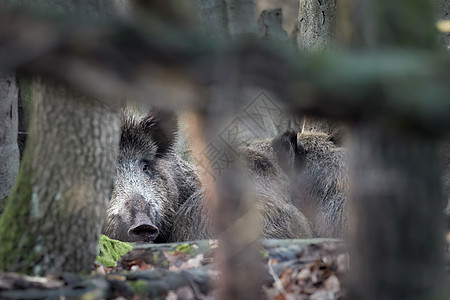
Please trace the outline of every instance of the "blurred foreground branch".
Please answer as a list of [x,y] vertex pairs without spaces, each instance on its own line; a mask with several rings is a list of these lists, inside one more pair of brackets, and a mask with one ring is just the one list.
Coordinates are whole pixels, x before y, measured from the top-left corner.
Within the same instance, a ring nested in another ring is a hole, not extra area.
[[[291,48],[280,49],[273,42],[249,39],[245,42],[225,45],[216,40],[212,41],[193,32],[169,26],[141,27],[139,23],[117,19],[106,25],[93,27],[89,24],[72,24],[4,11],[0,13],[0,70],[4,72],[19,69],[58,77],[94,95],[115,99],[124,95],[147,102],[150,97],[157,102],[163,100],[199,107],[203,98],[196,96],[211,78],[213,62],[225,61],[231,58],[238,64],[241,81],[266,87],[274,91],[298,111],[332,117],[355,119],[367,114],[372,116],[395,115],[403,123],[415,124],[418,128],[434,131],[446,131],[450,126],[450,94],[448,66],[449,62],[447,57],[421,51],[396,51],[371,53],[339,53],[319,55],[300,55]],[[178,86],[176,94],[165,93]]]

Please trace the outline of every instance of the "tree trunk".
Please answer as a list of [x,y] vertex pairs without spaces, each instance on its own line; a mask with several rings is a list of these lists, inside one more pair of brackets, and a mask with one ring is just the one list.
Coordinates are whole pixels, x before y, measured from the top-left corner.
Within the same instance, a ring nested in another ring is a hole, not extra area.
[[440,160],[437,141],[432,137],[422,136],[412,131],[395,132],[391,129],[383,129],[379,126],[367,125],[359,127],[353,138],[354,142],[353,157],[354,166],[352,182],[353,204],[355,208],[356,221],[353,225],[355,239],[352,260],[353,289],[349,299],[432,299],[439,294],[443,278],[443,264],[442,260],[443,242],[443,221],[442,214],[444,206],[440,185]]
[[327,50],[332,46],[335,40],[337,19],[336,6],[336,0],[299,0],[299,13],[298,18],[299,24],[297,41],[300,49],[309,51],[320,50]]
[[18,89],[16,81],[15,74],[6,74],[4,75],[0,75],[0,214],[2,213],[6,199],[10,193],[15,181],[19,168],[19,150],[17,141],[18,127]]
[[[77,272],[90,269],[95,258],[97,243],[106,214],[106,210],[112,190],[119,139],[119,118],[118,109],[76,91],[60,82],[37,78],[28,85],[31,102],[30,131],[18,179],[6,206],[5,212],[0,221],[0,269],[38,275],[68,271]],[[116,12],[118,1],[101,0],[59,1],[52,0],[41,2],[23,0],[5,2],[18,7],[48,14],[63,18],[70,18],[76,16],[78,20],[98,20],[105,19]]]
[[59,273],[65,271],[74,271],[89,270],[95,258],[97,241],[102,228],[106,210],[112,189],[119,135],[119,120],[118,113],[106,104],[77,92],[60,83],[37,80],[33,85],[33,97],[30,133],[19,177],[13,192],[9,199],[6,210],[0,222],[0,269],[35,274]]

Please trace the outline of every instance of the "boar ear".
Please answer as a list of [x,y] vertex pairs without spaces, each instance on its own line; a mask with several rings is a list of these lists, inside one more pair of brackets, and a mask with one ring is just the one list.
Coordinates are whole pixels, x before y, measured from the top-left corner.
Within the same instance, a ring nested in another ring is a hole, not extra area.
[[345,143],[343,142],[345,141],[347,137],[346,135],[347,133],[345,129],[343,128],[338,128],[331,133],[328,139],[331,142],[336,146],[339,147],[343,147]]
[[172,150],[174,144],[176,140],[178,129],[177,115],[173,111],[165,109],[159,108],[153,108],[149,114],[140,122],[140,126],[146,134],[150,136],[150,137],[157,147],[156,154],[157,157],[163,157],[167,153]]
[[299,167],[303,159],[304,155],[304,149],[298,145],[297,138],[297,134],[294,130],[289,130],[273,139],[272,144],[275,154],[278,160],[280,166],[286,173],[290,175],[294,175],[294,171]]

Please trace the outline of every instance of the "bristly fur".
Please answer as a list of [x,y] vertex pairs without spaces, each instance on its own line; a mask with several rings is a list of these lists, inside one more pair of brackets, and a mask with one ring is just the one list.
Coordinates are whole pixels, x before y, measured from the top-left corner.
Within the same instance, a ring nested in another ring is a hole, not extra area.
[[274,140],[273,144],[279,160],[283,160],[290,153],[292,148],[296,148],[295,155],[294,164],[289,165],[284,163],[280,163],[281,167],[291,176],[296,206],[312,221],[315,233],[321,237],[345,237],[347,232],[348,196],[348,165],[346,149],[338,147],[326,134],[315,132],[295,133],[295,141],[285,136],[292,137],[292,132],[287,132]]
[[121,121],[122,127],[120,143],[120,149],[133,149],[133,151],[139,151],[154,152],[155,156],[162,157],[168,153],[173,151],[174,144],[177,138],[178,124],[177,117],[173,111],[163,109],[155,107],[149,111],[148,115],[141,120],[138,120],[129,110],[122,110]]
[[[271,140],[255,141],[240,150],[247,168],[249,194],[247,195],[252,202],[253,200],[258,214],[257,227],[262,238],[310,238],[312,234],[310,223],[300,211],[294,206],[289,178],[278,165],[277,158],[272,147]],[[192,240],[218,237],[213,231],[212,212],[204,193],[188,199],[185,204],[181,206],[175,217],[174,229],[177,231],[173,233],[174,240]]]
[[160,157],[164,156],[168,152],[173,150],[173,146],[176,140],[178,131],[178,123],[176,114],[172,111],[156,107],[149,112],[148,116],[143,119],[139,124],[142,129],[142,131],[152,136],[152,140],[158,145],[156,156]]
[[180,205],[186,201],[196,190],[200,189],[200,184],[193,167],[188,163],[182,160],[174,151],[173,147],[177,137],[177,119],[175,114],[171,111],[155,108],[145,117],[140,119],[127,110],[122,111],[122,128],[119,154],[117,159],[115,186],[108,210],[104,233],[112,238],[127,241],[131,241],[127,231],[142,222],[156,226],[160,233],[154,242],[165,242],[169,240],[172,230],[173,218]]

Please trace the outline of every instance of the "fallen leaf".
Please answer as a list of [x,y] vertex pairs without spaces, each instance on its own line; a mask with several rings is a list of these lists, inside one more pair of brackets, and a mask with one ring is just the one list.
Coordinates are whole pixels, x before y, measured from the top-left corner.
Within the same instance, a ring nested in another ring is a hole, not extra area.
[[117,274],[111,274],[113,275],[109,275],[106,277],[110,280],[124,281],[126,280],[126,276],[121,275]]
[[202,262],[204,257],[203,254],[200,254],[195,257],[190,259],[180,265],[179,269],[190,269],[197,268],[202,266]]
[[280,281],[284,289],[285,289],[291,284],[292,280],[291,276],[293,272],[294,271],[290,268],[285,268],[283,272],[280,277]]
[[166,300],[176,300],[178,299],[176,294],[172,291],[169,291],[169,292],[166,297]]
[[332,275],[324,282],[324,286],[326,290],[331,291],[335,294],[339,292],[340,290],[340,282],[338,278],[334,275]]
[[311,279],[311,271],[309,269],[305,268],[306,269],[303,269],[299,272],[297,276],[297,280],[301,281],[305,281]]

